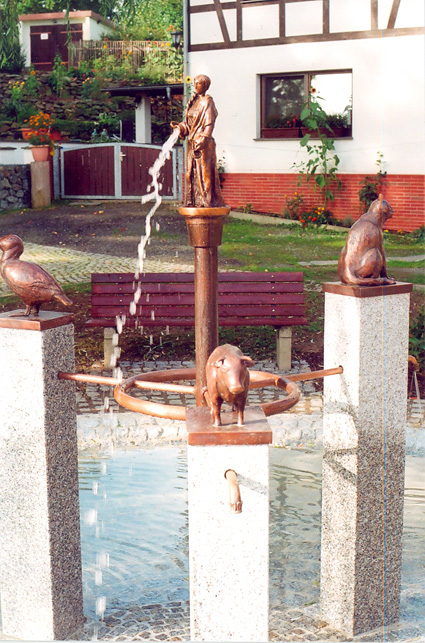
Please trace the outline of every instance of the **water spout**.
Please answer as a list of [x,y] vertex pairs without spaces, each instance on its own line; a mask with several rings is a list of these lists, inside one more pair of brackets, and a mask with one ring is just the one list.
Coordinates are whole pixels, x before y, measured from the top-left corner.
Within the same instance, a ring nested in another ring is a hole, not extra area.
[[234,470],[228,469],[224,474],[224,476],[228,482],[229,492],[229,501],[230,509],[231,513],[237,514],[242,512],[242,503],[239,484],[237,474]]

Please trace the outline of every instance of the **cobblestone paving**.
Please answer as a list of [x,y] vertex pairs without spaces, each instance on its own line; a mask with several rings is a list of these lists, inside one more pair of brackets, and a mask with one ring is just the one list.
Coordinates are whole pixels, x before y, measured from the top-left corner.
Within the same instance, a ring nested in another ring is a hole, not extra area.
[[[110,608],[101,622],[89,623],[72,635],[72,640],[86,641],[90,640],[109,641],[138,641],[142,640],[157,641],[190,641],[190,621],[189,602],[174,601],[164,604],[154,604],[146,605],[135,603],[125,606],[118,606]],[[383,641],[405,643],[424,641],[425,639],[419,628],[402,622],[385,628],[385,633],[382,628],[350,638],[336,631],[320,618],[320,607],[316,604],[296,608],[270,609],[269,641],[297,641],[334,642],[353,641],[357,643],[372,643]]]
[[[22,259],[39,264],[55,277],[62,284],[89,282],[91,272],[135,272],[137,265],[137,259],[100,254],[88,253],[72,249],[26,243]],[[147,258],[144,263],[146,272],[173,272],[178,271],[193,272],[193,265],[180,263],[177,256],[171,261],[164,261]],[[0,294],[11,292],[2,280],[0,284]]]
[[80,630],[74,633],[72,639],[84,641],[89,640],[117,641],[126,640],[175,641],[190,641],[189,603],[185,602],[174,601],[164,604],[152,604],[146,605],[134,603],[124,607],[120,606],[112,607],[105,616],[103,621],[96,623],[88,623]]

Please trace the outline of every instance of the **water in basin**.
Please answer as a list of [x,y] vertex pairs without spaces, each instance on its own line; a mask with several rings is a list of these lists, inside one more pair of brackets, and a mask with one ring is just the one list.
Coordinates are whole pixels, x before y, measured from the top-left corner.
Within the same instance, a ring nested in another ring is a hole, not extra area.
[[[106,608],[133,603],[146,604],[188,600],[187,467],[185,448],[159,448],[151,450],[138,449],[101,456],[80,455],[80,491],[85,614],[90,619],[101,618]],[[321,452],[271,448],[270,457],[270,608],[300,607],[318,602],[320,571]],[[425,458],[408,456],[406,462],[406,481],[403,552],[401,615],[404,622],[416,623],[425,633],[425,589],[423,583],[425,567]]]

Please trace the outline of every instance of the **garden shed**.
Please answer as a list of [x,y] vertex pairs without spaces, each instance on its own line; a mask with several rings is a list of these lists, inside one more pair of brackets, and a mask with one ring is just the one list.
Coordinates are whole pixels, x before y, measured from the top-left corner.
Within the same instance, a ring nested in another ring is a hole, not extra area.
[[69,13],[69,23],[67,23],[65,12],[59,12],[19,15],[21,41],[26,57],[26,66],[33,65],[35,69],[42,71],[48,71],[52,69],[55,56],[59,54],[64,62],[68,62],[68,30],[70,31],[72,44],[84,40],[99,40],[102,34],[111,33],[115,28],[114,24],[109,20],[92,11],[75,11]]

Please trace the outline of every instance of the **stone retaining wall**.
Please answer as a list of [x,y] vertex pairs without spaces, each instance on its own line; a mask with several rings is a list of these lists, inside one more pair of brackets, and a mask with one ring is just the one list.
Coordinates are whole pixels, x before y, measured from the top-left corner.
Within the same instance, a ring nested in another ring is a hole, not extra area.
[[11,209],[15,209],[31,207],[31,192],[30,169],[30,165],[0,165],[0,211]]
[[[43,73],[36,73],[39,84],[37,93],[33,95],[24,95],[23,103],[34,106],[35,111],[46,112],[56,119],[69,120],[96,121],[102,112],[121,114],[123,110],[134,111],[134,98],[126,96],[111,98],[109,94],[99,92],[93,96],[84,97],[82,91],[83,79],[69,77],[64,87],[63,95],[59,97],[53,93],[49,85],[49,74]],[[21,139],[21,125],[13,119],[0,114],[0,135],[3,140]],[[28,77],[28,71],[16,75],[0,73],[0,94],[4,100],[8,100],[11,94],[11,88],[15,82],[24,82]],[[89,133],[86,138],[89,139]]]

